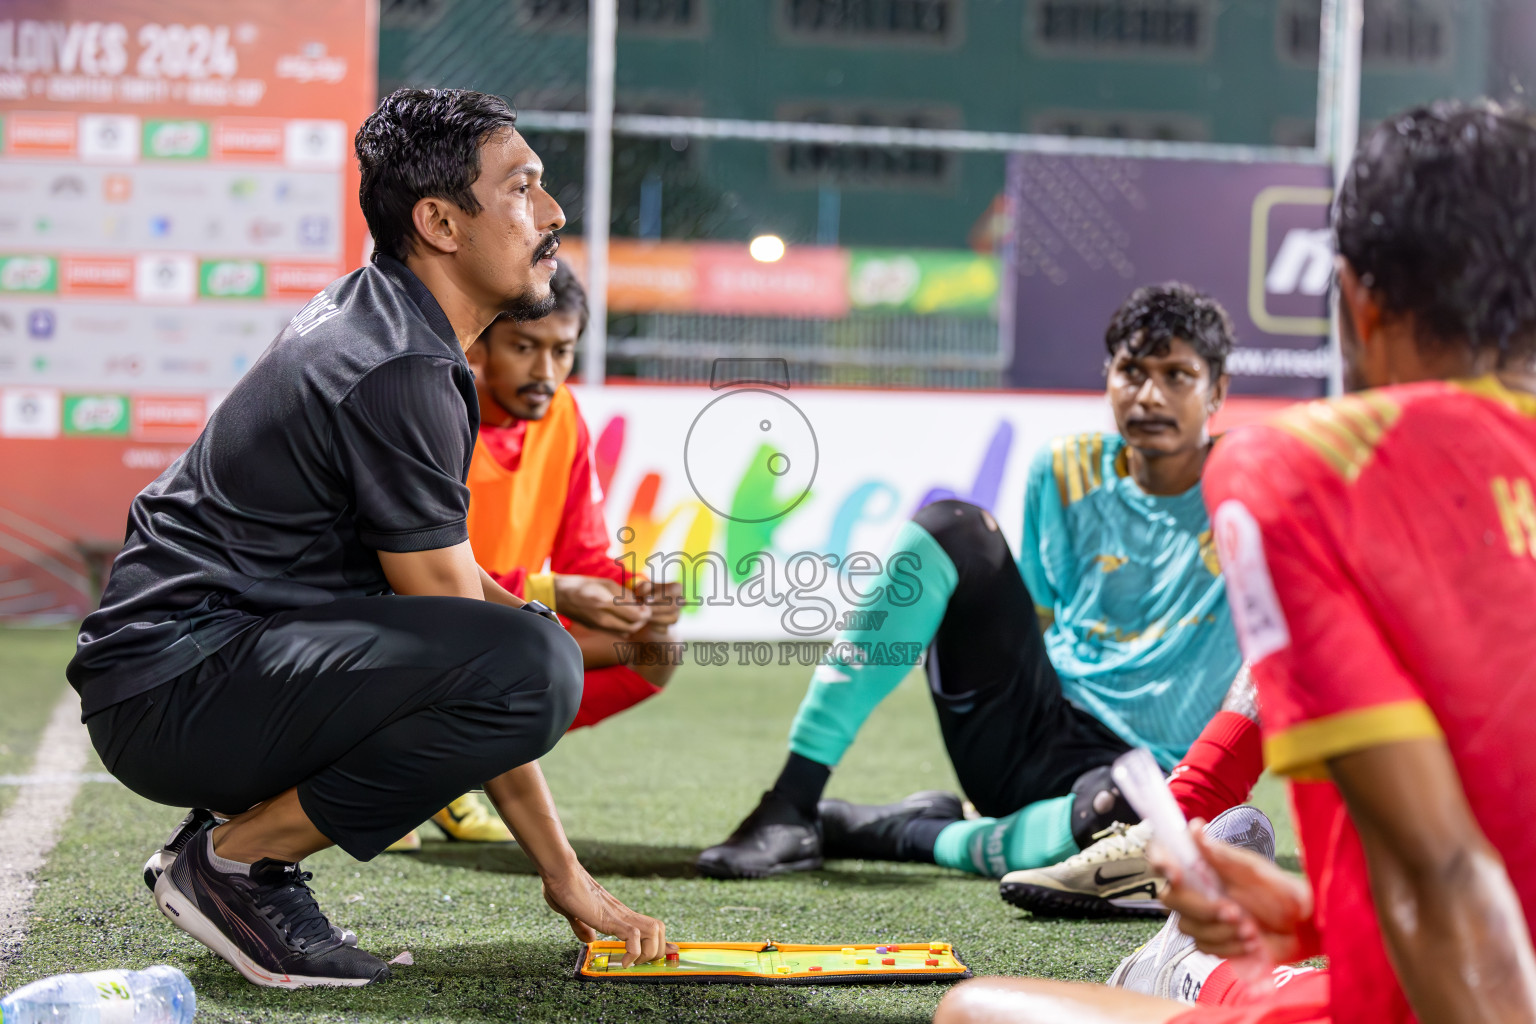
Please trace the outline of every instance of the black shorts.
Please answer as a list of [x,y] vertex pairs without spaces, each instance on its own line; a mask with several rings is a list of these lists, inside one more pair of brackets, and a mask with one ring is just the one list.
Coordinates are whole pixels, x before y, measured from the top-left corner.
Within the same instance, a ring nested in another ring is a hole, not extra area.
[[467,790],[546,753],[564,733],[578,710],[583,666],[576,642],[554,622],[507,607],[465,598],[388,596],[345,599],[271,616],[172,681],[104,709],[85,720],[93,742],[107,769],[135,793],[161,803],[235,814],[296,786],[304,811],[319,831],[357,859],[369,859]]
[[978,507],[958,501],[940,501],[922,508],[913,519],[933,536],[955,564],[958,582],[929,653],[928,677],[946,747],[966,795],[983,815],[1004,816],[1042,799],[1067,795],[1080,775],[1109,764],[1130,746],[1091,714],[1067,700],[1045,647],[1033,601],[996,522]]

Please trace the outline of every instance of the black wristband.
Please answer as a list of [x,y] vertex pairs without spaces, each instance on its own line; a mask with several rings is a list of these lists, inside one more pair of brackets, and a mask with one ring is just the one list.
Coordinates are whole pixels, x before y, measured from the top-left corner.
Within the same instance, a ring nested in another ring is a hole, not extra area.
[[529,600],[520,606],[520,610],[526,611],[548,619],[558,624],[560,620],[554,611],[546,605],[541,602],[534,600]]

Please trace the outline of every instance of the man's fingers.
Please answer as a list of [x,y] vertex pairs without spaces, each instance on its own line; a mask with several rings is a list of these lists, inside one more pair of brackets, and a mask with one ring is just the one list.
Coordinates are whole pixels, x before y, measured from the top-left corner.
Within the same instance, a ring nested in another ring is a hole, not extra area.
[[1288,931],[1311,912],[1310,892],[1304,883],[1284,872],[1267,859],[1251,851],[1227,846],[1201,835],[1196,838],[1203,853],[1222,882],[1229,896],[1268,927],[1278,931]]
[[641,943],[642,953],[641,960],[648,961],[660,958],[663,954],[663,946],[659,939],[659,935],[654,927],[643,929]]
[[576,917],[566,916],[576,937],[583,942],[593,942],[598,938],[598,934],[590,925]]
[[1225,883],[1229,881],[1235,885],[1247,884],[1259,880],[1267,880],[1276,870],[1269,860],[1250,850],[1228,845],[1218,840],[1212,839],[1201,830],[1195,834],[1196,844],[1212,868]]
[[621,962],[622,967],[627,968],[640,961],[643,950],[643,944],[638,934],[632,930],[624,937],[626,953]]

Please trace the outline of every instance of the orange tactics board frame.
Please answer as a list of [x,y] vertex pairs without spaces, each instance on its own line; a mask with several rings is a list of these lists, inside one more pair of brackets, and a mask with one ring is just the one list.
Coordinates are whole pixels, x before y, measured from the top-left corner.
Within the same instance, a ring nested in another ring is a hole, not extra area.
[[956,982],[973,976],[948,942],[834,945],[780,943],[714,942],[677,943],[679,954],[622,968],[620,963],[625,951],[624,943],[607,940],[582,945],[575,973],[579,980],[654,983],[815,984],[843,984]]

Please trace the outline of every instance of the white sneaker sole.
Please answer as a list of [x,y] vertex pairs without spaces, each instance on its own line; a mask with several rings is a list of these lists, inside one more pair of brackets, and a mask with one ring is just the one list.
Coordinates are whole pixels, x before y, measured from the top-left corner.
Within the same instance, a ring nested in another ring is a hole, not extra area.
[[374,979],[344,979],[313,977],[274,973],[254,961],[242,951],[176,887],[167,870],[155,883],[155,903],[173,925],[187,933],[233,967],[249,981],[259,986],[291,989],[314,987],[360,987],[368,984]]

